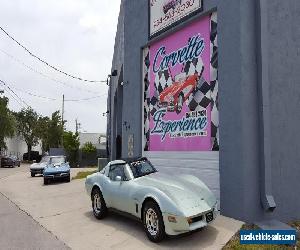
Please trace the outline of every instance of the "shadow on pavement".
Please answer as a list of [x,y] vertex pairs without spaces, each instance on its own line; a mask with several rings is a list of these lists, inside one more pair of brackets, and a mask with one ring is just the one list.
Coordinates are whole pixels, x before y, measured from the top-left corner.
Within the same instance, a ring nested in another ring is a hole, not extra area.
[[102,220],[97,220],[94,216],[92,211],[84,214],[88,219],[95,223],[99,223],[99,227],[102,224],[112,227],[116,228],[116,230],[122,231],[127,234],[131,236],[135,237],[135,239],[140,241],[144,244],[152,248],[169,249],[199,249],[208,247],[213,245],[217,238],[218,232],[214,227],[210,226],[191,232],[183,234],[176,236],[169,236],[163,241],[159,243],[153,243],[149,241],[144,231],[143,225],[140,221],[121,215],[115,212],[110,212],[106,218]]

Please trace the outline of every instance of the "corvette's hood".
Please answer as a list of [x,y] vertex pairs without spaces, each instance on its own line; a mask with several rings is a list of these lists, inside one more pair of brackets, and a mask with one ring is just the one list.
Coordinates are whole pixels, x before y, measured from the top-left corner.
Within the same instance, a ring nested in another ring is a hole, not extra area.
[[39,163],[34,163],[30,165],[30,169],[44,169],[46,167],[47,163],[48,162],[43,162]]
[[70,171],[70,168],[68,164],[62,163],[64,164],[52,165],[48,165],[44,170],[44,174],[55,173],[59,173],[66,172]]
[[139,185],[156,188],[165,193],[171,200],[175,202],[177,206],[181,208],[184,211],[189,210],[193,210],[197,208],[201,208],[201,210],[206,211],[210,210],[214,206],[216,202],[216,198],[212,193],[205,185],[200,182],[196,184],[182,177],[178,176],[172,176],[157,172],[153,174],[142,177],[135,180]]

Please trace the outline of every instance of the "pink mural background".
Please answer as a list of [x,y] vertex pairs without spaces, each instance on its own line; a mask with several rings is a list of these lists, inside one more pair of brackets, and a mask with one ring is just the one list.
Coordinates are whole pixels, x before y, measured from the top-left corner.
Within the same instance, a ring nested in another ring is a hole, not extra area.
[[[154,84],[155,76],[152,67],[155,55],[157,51],[161,46],[165,46],[167,54],[177,50],[182,47],[187,45],[189,38],[198,34],[204,39],[205,46],[201,56],[204,66],[204,71],[202,75],[207,82],[210,83],[210,17],[208,16],[198,21],[193,23],[181,30],[157,42],[150,46],[150,96],[154,96],[155,88]],[[150,151],[210,151],[212,146],[211,143],[211,108],[208,104],[207,111],[207,117],[208,121],[206,129],[207,132],[207,136],[200,136],[184,138],[170,138],[168,134],[165,139],[161,142],[161,135],[150,134]],[[178,114],[175,112],[169,112],[164,116],[164,120],[178,120],[185,116],[186,112],[191,112],[185,102],[182,111]],[[174,76],[181,72],[183,65],[179,63],[173,67],[170,67],[170,71],[173,77]],[[150,132],[154,126],[153,117],[150,115]]]

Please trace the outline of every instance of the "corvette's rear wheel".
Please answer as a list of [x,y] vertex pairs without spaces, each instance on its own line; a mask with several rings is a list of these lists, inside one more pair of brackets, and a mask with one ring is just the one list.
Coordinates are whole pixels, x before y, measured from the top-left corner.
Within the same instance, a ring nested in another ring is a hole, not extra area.
[[146,203],[146,204],[143,211],[143,220],[144,228],[148,238],[153,242],[158,242],[162,241],[165,237],[166,236],[165,231],[165,229],[162,215],[159,206],[154,202],[150,201]]
[[103,219],[107,214],[107,209],[105,201],[99,188],[95,188],[92,193],[92,205],[94,216],[98,219]]

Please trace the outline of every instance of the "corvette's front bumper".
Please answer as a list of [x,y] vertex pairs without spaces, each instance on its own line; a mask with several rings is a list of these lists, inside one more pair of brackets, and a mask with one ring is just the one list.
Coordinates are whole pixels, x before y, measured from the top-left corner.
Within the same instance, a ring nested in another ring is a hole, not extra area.
[[44,174],[44,178],[47,179],[53,179],[51,180],[55,179],[58,179],[65,178],[70,176],[70,172],[67,172],[63,173],[58,173]]
[[[218,212],[216,204],[212,209],[189,217],[188,218],[183,216],[178,216],[166,213],[162,213],[164,222],[166,234],[171,235],[178,235],[184,233],[185,233],[199,229],[204,227],[216,219]],[[170,222],[169,218],[173,218],[172,219],[173,222]]]

